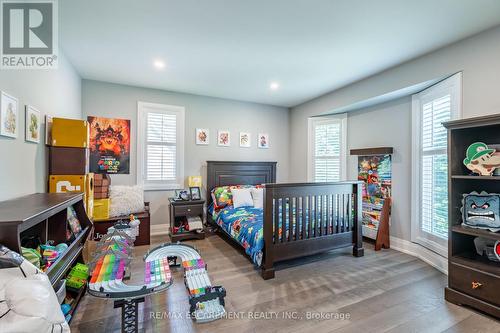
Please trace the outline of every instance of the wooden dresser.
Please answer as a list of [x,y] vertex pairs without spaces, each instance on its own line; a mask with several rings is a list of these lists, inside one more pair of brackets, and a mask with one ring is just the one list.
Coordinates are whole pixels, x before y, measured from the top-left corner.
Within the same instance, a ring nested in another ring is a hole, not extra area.
[[448,249],[449,265],[449,285],[445,290],[445,299],[456,304],[469,306],[500,319],[500,262],[491,260],[477,254],[474,242],[475,237],[480,237],[494,241],[500,240],[500,233],[494,233],[487,230],[470,228],[462,226],[462,215],[461,211],[463,194],[485,191],[489,193],[500,193],[500,176],[475,176],[464,166],[463,162],[467,148],[473,143],[482,142],[488,145],[500,145],[500,115],[482,117],[451,121],[444,124],[448,131],[449,213],[449,245]]

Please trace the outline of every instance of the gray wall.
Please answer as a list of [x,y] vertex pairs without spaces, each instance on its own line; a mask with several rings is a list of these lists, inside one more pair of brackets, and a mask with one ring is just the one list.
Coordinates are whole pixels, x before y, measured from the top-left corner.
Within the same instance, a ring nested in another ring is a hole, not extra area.
[[[392,157],[392,174],[393,180],[392,193],[394,200],[392,207],[391,222],[391,235],[410,240],[410,230],[407,225],[410,220],[411,176],[411,97],[405,97],[376,106],[348,113],[347,128],[348,151],[359,148],[389,146],[394,147],[394,153]],[[356,179],[358,157],[348,155],[347,174],[348,179]]]
[[[0,154],[1,158],[0,169],[1,180],[0,185],[0,201],[36,192],[46,192],[47,172],[46,148],[43,141],[38,144],[25,142],[25,104],[32,105],[40,111],[42,116],[42,133],[44,133],[45,123],[44,118],[46,114],[69,118],[81,119],[81,80],[78,74],[67,60],[61,50],[59,58],[59,68],[55,70],[0,70],[0,89],[19,99],[19,131],[17,140],[0,136]],[[45,139],[45,135],[41,135],[41,142]]]
[[[307,151],[307,117],[327,113],[332,110],[420,83],[451,74],[463,70],[463,113],[466,118],[500,112],[500,42],[500,26],[396,67],[315,99],[291,109],[290,120],[291,141],[290,168],[290,181],[302,181],[307,180],[306,161],[303,157]],[[407,116],[403,116],[406,123],[393,123],[393,117],[401,117],[400,112],[409,112],[410,106],[409,102],[405,103],[400,100],[396,104],[402,102],[400,106],[386,104],[370,108],[348,116],[349,139],[348,147],[360,148],[364,140],[364,146],[374,146],[382,144],[396,147],[395,161],[399,158],[408,171],[399,175],[395,172],[393,179],[394,186],[410,186],[410,165],[404,162],[411,152],[409,144],[411,134]],[[391,235],[410,240],[410,214],[400,214],[400,216],[394,215]],[[410,212],[410,198],[408,195],[402,198],[396,195],[394,204],[402,212]],[[355,174],[355,164],[351,161],[348,174],[353,178]],[[369,124],[373,130],[371,136],[363,133]],[[397,145],[407,141],[400,149],[409,149],[398,151]],[[407,133],[398,130],[401,126],[407,128]],[[391,121],[392,127],[382,120]]]
[[[112,175],[112,184],[122,184],[131,185],[136,183],[136,152],[137,144],[135,140],[137,131],[137,101],[184,106],[186,110],[185,127],[185,176],[194,175],[203,175],[203,186],[206,186],[206,160],[278,161],[277,180],[283,182],[288,180],[289,166],[289,110],[285,108],[186,94],[86,80],[84,80],[82,86],[82,109],[84,117],[89,115],[131,119],[131,175]],[[151,201],[152,217],[152,224],[161,224],[168,223],[168,210],[167,199],[173,193],[162,191],[148,191],[145,196],[147,200]],[[195,144],[195,128],[210,128],[210,146],[201,146]],[[228,129],[231,133],[231,147],[216,147],[216,134],[218,129]],[[270,149],[257,149],[256,144],[256,137],[259,132],[270,133]],[[252,148],[239,148],[238,140],[240,131],[247,131],[252,133]]]

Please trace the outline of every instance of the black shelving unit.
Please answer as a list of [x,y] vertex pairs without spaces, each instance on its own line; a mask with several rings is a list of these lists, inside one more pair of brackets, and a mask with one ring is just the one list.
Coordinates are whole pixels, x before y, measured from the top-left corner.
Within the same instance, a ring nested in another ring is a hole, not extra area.
[[461,211],[463,195],[474,191],[479,192],[500,193],[500,176],[483,176],[473,175],[463,164],[465,153],[470,144],[477,142],[483,142],[491,145],[500,143],[500,115],[496,115],[451,121],[443,124],[448,130],[449,213],[449,243],[448,247],[449,277],[449,284],[445,291],[445,299],[456,304],[469,306],[500,319],[500,263],[489,260],[485,257],[477,254],[474,243],[475,237],[482,237],[494,240],[500,240],[500,233],[494,233],[488,230],[471,228],[462,225],[462,215]]

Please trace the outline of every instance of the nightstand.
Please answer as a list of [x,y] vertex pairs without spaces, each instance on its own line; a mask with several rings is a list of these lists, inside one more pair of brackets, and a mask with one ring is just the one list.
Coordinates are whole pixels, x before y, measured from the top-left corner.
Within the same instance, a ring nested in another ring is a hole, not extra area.
[[176,201],[169,197],[169,205],[170,227],[170,234],[171,242],[175,242],[184,240],[189,239],[205,239],[205,231],[187,231],[174,233],[174,228],[180,227],[183,222],[189,217],[194,217],[199,216],[204,224],[204,206],[205,200]]

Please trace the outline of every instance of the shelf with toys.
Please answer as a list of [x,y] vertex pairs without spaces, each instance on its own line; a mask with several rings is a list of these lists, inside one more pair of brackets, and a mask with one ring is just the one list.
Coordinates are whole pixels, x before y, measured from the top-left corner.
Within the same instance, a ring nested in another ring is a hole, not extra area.
[[92,230],[92,224],[85,211],[82,193],[38,193],[6,201],[0,203],[0,243],[13,251],[22,255],[38,269],[47,275],[56,293],[60,297],[61,308],[69,321],[74,312],[84,291],[81,287],[74,293],[67,287],[71,285],[71,274],[75,266],[84,266],[82,254],[84,245]]
[[363,180],[363,194],[362,205],[363,223],[362,228],[363,236],[375,240],[375,250],[390,247],[389,234],[389,223],[391,204],[392,174],[391,173],[391,155],[393,152],[393,147],[380,147],[376,148],[352,149],[350,155],[358,155],[358,180]]
[[500,283],[500,193],[498,185],[500,178],[500,115],[489,116],[451,121],[443,124],[448,130],[448,168],[449,178],[448,195],[449,250],[448,257],[449,263],[448,286],[445,290],[445,299],[457,304],[470,306],[494,316],[500,319],[500,291],[497,287]]

